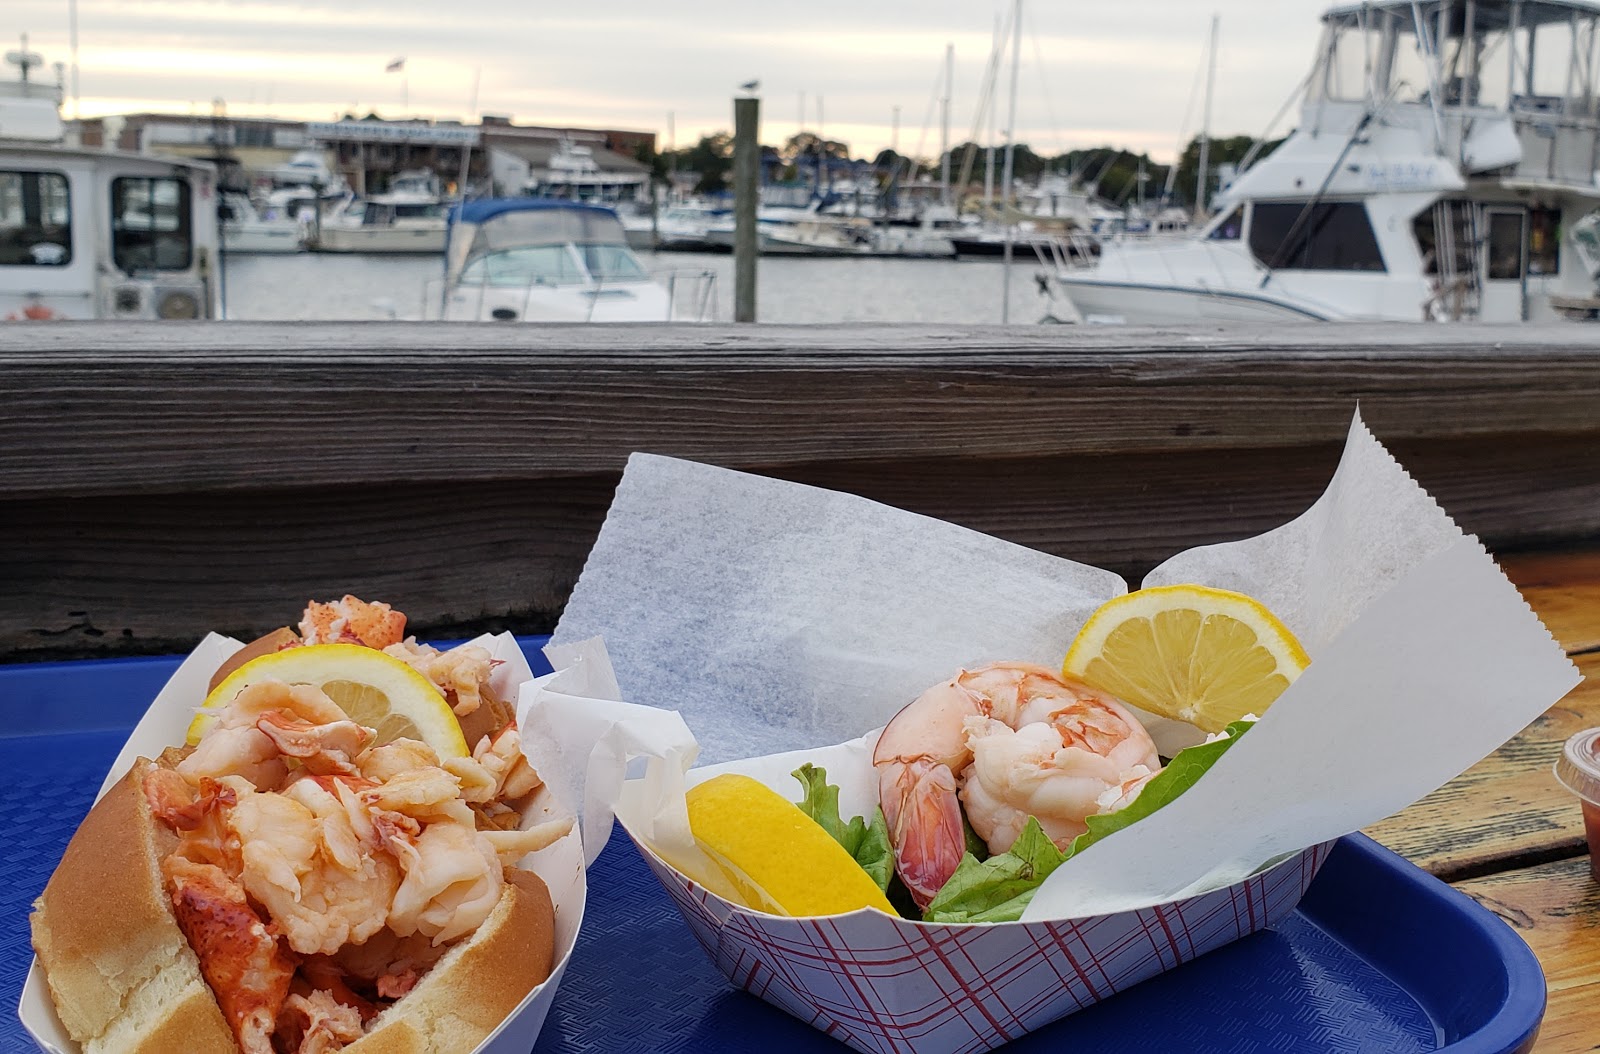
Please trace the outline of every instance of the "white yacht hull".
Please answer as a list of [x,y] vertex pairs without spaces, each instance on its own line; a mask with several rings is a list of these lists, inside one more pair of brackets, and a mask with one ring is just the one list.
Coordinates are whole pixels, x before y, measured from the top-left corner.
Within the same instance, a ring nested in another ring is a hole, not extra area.
[[1231,290],[1201,289],[1130,282],[1103,281],[1089,276],[1060,275],[1054,280],[1084,320],[1094,322],[1118,322],[1140,325],[1186,324],[1202,321],[1270,322],[1326,320],[1329,316],[1309,307],[1266,294]]
[[222,246],[225,252],[253,254],[266,253],[297,253],[304,249],[299,225],[250,225],[237,228],[223,227],[221,234]]
[[322,228],[316,248],[324,252],[414,254],[443,254],[448,234],[442,222],[438,227],[344,227],[326,225]]
[[509,289],[478,286],[459,286],[446,291],[440,317],[445,321],[559,322],[615,323],[620,322],[664,322],[673,320],[671,300],[666,290],[652,282],[634,282],[601,287],[584,287]]

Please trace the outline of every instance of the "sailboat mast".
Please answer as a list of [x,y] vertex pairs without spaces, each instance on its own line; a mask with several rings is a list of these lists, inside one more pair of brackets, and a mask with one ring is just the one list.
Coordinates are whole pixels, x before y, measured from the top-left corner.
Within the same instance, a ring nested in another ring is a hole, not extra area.
[[1215,74],[1219,16],[1214,13],[1211,23],[1207,78],[1204,99],[1202,124],[1199,151],[1196,192],[1196,222],[1202,222],[1206,216],[1209,154],[1212,101]]
[[[994,147],[993,143],[994,121],[994,106],[992,80],[987,102],[984,133],[985,145],[985,175],[983,199],[985,214],[992,208],[994,181]],[[999,57],[1002,53],[1001,27],[1000,18],[997,14],[992,41],[992,76],[998,73]]]
[[1021,31],[1022,0],[1015,0],[1013,15],[1014,26],[1008,113],[1001,195],[1002,206],[1006,208],[1006,232],[1004,246],[1004,261],[1001,321],[1005,325],[1009,320],[1010,277],[1015,225],[1015,210],[1009,206],[1014,172],[1015,135]]
[[948,206],[950,202],[950,108],[953,79],[953,44],[947,44],[945,67],[944,89],[941,101],[941,163],[940,168],[941,190],[940,200],[942,204]]

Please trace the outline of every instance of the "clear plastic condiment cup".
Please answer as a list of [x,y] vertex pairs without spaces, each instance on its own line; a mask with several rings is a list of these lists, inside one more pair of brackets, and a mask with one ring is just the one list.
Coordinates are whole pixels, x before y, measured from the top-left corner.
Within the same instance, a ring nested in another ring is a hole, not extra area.
[[1600,881],[1600,726],[1576,733],[1566,742],[1554,768],[1556,778],[1580,799],[1590,853],[1591,873]]

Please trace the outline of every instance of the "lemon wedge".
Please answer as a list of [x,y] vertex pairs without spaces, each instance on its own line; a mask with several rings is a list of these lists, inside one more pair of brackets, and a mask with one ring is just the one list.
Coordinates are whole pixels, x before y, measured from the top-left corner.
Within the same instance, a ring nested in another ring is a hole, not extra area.
[[1195,585],[1176,585],[1142,589],[1107,602],[1092,615],[1071,645],[1062,672],[1154,714],[1185,721],[1211,734],[1248,714],[1261,715],[1310,662],[1292,632],[1258,601],[1239,593]]
[[215,718],[215,713],[248,686],[268,680],[317,686],[355,722],[377,731],[377,744],[403,738],[421,740],[442,757],[464,757],[470,755],[459,723],[442,693],[432,682],[404,662],[375,649],[353,644],[324,644],[290,648],[255,658],[232,672],[211,691],[189,727],[186,742],[196,744]]
[[687,796],[689,823],[697,844],[714,863],[726,885],[712,891],[746,907],[771,914],[800,917],[841,914],[870,906],[893,916],[895,911],[875,882],[831,835],[791,802],[751,777],[724,773],[689,789]]

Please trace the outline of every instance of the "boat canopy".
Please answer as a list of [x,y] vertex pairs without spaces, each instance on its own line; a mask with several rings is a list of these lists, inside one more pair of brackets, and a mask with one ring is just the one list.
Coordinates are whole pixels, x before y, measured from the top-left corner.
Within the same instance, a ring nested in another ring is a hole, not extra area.
[[529,198],[493,198],[468,201],[456,206],[450,211],[446,263],[447,279],[454,280],[472,259],[482,254],[516,248],[572,243],[583,245],[626,245],[626,233],[613,209],[566,201]]
[[1529,112],[1592,121],[1596,115],[1600,3],[1584,0],[1373,0],[1369,3],[1336,5],[1324,14],[1325,31],[1310,89],[1312,99],[1360,101],[1373,111],[1394,103],[1418,102],[1433,107]]
[[[1600,4],[1586,0],[1473,0],[1473,21],[1478,32],[1506,28],[1513,25],[1526,27],[1600,16]],[[1331,8],[1322,16],[1325,22],[1337,24],[1353,24],[1380,14],[1400,15],[1410,23],[1418,13],[1425,19],[1436,18],[1441,9],[1454,9],[1452,35],[1461,34],[1465,10],[1463,0],[1424,0],[1420,4],[1409,0],[1374,0],[1366,3],[1344,3]]]

